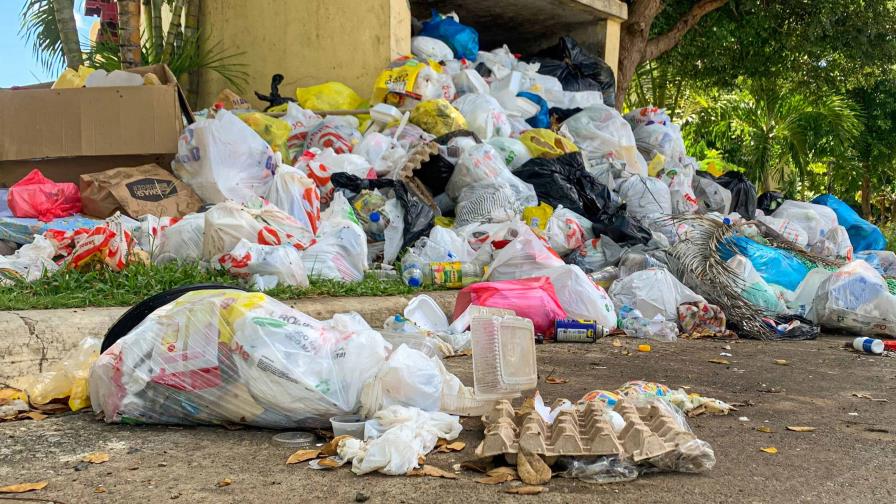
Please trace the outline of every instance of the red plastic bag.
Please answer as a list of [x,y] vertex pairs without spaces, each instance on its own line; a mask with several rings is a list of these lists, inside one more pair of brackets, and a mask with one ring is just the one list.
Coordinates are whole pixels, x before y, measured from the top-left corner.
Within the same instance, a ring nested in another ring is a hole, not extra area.
[[566,314],[558,299],[553,285],[549,277],[540,276],[522,279],[475,283],[461,290],[457,297],[454,312],[454,319],[459,318],[470,305],[508,309],[514,311],[518,316],[531,319],[536,332],[549,339],[553,338],[555,320],[566,318]]
[[8,205],[14,216],[36,218],[47,223],[57,218],[67,217],[82,211],[81,195],[78,186],[73,183],[56,183],[44,176],[38,169],[34,169],[20,181],[10,187],[8,194]]

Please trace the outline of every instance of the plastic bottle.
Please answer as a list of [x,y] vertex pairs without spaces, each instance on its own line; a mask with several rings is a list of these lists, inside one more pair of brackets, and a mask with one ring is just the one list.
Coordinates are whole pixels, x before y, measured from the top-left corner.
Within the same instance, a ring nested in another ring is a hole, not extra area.
[[635,337],[667,342],[672,342],[677,340],[678,331],[677,324],[665,320],[661,315],[657,315],[653,320],[643,317],[640,311],[624,305],[620,311],[620,315],[619,326],[627,335]]
[[882,354],[885,348],[884,343],[882,340],[865,337],[859,337],[854,339],[853,344],[854,349],[868,353],[877,354]]
[[428,272],[429,268],[415,252],[409,250],[402,259],[402,277],[405,283],[410,287],[419,288],[430,282]]
[[374,241],[381,241],[385,239],[384,234],[387,223],[384,215],[379,211],[373,211],[368,214],[365,225],[365,231],[370,238]]

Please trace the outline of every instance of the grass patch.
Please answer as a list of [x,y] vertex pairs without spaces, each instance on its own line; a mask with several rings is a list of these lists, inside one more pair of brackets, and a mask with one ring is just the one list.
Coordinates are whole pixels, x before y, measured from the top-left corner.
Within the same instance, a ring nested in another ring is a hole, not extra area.
[[[106,269],[81,273],[73,270],[63,269],[31,283],[19,282],[13,285],[0,287],[0,310],[14,310],[130,306],[152,295],[180,286],[202,283],[213,283],[238,286],[240,281],[221,270],[203,270],[198,265],[169,263],[161,266],[137,264],[132,264],[121,272],[113,272]],[[313,280],[308,288],[280,287],[265,292],[271,296],[283,300],[317,296],[377,296],[413,294],[417,291],[409,287],[400,280],[380,280],[370,275],[360,282],[350,283],[331,280]]]

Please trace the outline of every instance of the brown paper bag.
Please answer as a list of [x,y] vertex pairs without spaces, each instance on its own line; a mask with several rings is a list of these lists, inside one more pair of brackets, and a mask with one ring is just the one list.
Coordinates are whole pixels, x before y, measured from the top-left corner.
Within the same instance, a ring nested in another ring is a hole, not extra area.
[[148,214],[158,216],[181,217],[199,209],[202,202],[192,189],[172,174],[154,163],[140,166],[116,168],[102,172],[80,175],[80,184],[83,212],[93,217],[106,218],[119,211],[133,218]]

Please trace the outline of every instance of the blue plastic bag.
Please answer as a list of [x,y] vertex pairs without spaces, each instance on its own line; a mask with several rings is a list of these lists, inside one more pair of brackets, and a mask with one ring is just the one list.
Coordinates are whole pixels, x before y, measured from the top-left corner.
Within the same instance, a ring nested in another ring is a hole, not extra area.
[[433,10],[431,19],[423,22],[423,27],[419,35],[435,38],[447,44],[452,50],[457,59],[465,58],[470,61],[475,61],[478,55],[479,49],[478,33],[474,28],[461,24],[451,17],[444,16]]
[[888,242],[878,227],[865,220],[854,210],[848,205],[831,194],[825,194],[815,198],[811,203],[827,206],[837,215],[838,223],[846,229],[855,253],[868,250],[885,250]]
[[546,100],[537,94],[529,92],[519,92],[517,96],[527,99],[539,106],[539,111],[534,115],[526,119],[527,123],[534,128],[549,128],[551,124],[549,110],[549,106]]
[[728,239],[719,246],[719,253],[721,258],[726,261],[736,254],[742,255],[750,261],[759,274],[767,283],[778,285],[792,291],[796,289],[808,273],[809,269],[793,255],[785,251],[760,244],[748,238],[740,236],[735,236]]

